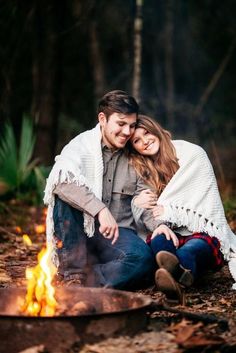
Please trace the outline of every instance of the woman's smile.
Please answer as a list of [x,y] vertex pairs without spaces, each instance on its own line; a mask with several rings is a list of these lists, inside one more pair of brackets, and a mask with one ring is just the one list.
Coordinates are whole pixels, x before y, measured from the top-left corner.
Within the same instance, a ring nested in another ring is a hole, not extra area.
[[159,138],[156,136],[150,133],[145,129],[140,127],[136,129],[131,139],[131,144],[132,142],[133,147],[138,153],[149,156],[152,156],[157,154],[159,150],[160,144]]

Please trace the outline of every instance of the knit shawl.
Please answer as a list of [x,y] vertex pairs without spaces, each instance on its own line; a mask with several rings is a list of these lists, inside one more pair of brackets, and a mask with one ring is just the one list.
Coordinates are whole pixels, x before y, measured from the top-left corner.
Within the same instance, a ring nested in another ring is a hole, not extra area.
[[[157,204],[164,206],[164,214],[159,217],[164,221],[170,222],[178,227],[185,226],[190,232],[205,232],[210,236],[218,238],[224,258],[228,261],[229,269],[236,282],[236,236],[231,230],[227,222],[213,169],[205,151],[201,147],[183,140],[176,140],[172,142],[175,148],[180,167],[165,188],[158,199]],[[235,282],[232,289],[236,289],[236,284]]]
[[[70,141],[63,149],[60,155],[56,156],[54,165],[50,173],[46,183],[44,202],[48,207],[46,224],[47,226],[47,243],[53,243],[54,226],[53,219],[54,197],[54,189],[58,183],[75,183],[79,186],[87,186],[101,201],[102,195],[103,167],[103,162],[101,146],[101,135],[100,124],[97,124],[95,128],[91,129],[80,134]],[[84,214],[84,231],[90,238],[94,233],[94,218],[85,213]],[[57,261],[54,256],[55,263]]]

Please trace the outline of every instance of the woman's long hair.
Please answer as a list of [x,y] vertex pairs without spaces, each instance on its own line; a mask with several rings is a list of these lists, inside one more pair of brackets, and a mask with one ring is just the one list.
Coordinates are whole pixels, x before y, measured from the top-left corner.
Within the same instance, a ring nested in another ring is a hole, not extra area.
[[158,197],[169,181],[179,168],[178,159],[177,160],[175,149],[171,141],[171,133],[163,128],[156,122],[147,116],[143,115],[139,115],[137,121],[136,128],[143,128],[147,131],[155,136],[159,139],[160,145],[157,155],[153,158],[153,156],[144,156],[140,154],[135,150],[130,141],[127,145],[128,154],[130,162],[134,167],[138,174],[144,181],[148,185],[154,190],[156,190]]

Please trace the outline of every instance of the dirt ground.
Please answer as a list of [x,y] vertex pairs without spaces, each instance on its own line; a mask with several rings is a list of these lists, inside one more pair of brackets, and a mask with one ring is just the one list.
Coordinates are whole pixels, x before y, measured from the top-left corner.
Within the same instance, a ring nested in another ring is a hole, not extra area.
[[[186,295],[187,302],[185,307],[178,306],[170,307],[178,312],[174,313],[167,310],[160,310],[148,312],[148,324],[146,329],[132,337],[124,336],[107,338],[92,344],[86,344],[78,349],[71,344],[64,352],[101,353],[125,353],[168,352],[172,353],[193,352],[222,352],[227,353],[236,352],[236,292],[231,289],[233,281],[226,265],[218,273],[208,274],[191,288],[187,290]],[[9,204],[5,203],[0,205],[0,287],[4,288],[25,286],[25,268],[34,266],[37,262],[37,255],[45,241],[45,212],[44,208],[28,207],[16,201],[11,201]],[[154,287],[140,291],[154,300],[160,300],[164,297]],[[23,351],[27,353],[46,352],[45,347],[41,345]],[[236,211],[230,217],[229,222],[232,229],[236,231]],[[32,241],[32,245],[24,245],[23,234],[29,235]],[[198,317],[190,317],[189,312]]]

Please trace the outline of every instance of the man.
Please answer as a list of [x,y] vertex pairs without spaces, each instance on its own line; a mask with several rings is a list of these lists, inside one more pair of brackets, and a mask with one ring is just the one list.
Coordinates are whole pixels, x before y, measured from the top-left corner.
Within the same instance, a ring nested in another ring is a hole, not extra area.
[[[133,197],[146,187],[130,165],[123,149],[134,132],[139,107],[135,99],[124,92],[118,90],[107,93],[100,101],[98,107],[98,116],[99,124],[93,129],[79,135],[64,147],[60,155],[56,157],[56,162],[47,181],[44,200],[48,205],[47,233],[48,241],[53,241],[56,248],[58,276],[64,284],[74,283],[82,285],[111,287],[121,289],[131,289],[148,283],[152,279],[155,268],[155,261],[150,249],[136,233],[131,207],[131,201]],[[146,210],[146,221],[150,229],[156,229],[151,211]]]

